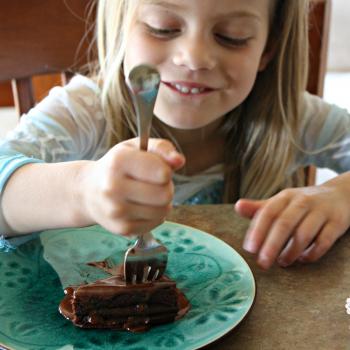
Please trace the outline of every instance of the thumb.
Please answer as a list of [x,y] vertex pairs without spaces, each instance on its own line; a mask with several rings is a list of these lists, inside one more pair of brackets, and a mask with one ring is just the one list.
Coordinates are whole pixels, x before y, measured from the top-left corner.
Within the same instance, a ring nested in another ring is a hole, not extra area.
[[263,207],[266,202],[266,200],[255,200],[245,199],[241,199],[236,202],[234,207],[236,212],[240,215],[240,216],[245,217],[250,219],[253,218],[256,213],[259,209]]
[[149,140],[148,151],[158,155],[164,159],[173,170],[177,170],[183,167],[185,163],[185,156],[178,152],[175,146],[169,140],[153,138]]
[[[185,158],[182,154],[177,151],[175,146],[169,140],[157,138],[150,138],[148,142],[148,152],[156,154],[162,158],[173,170],[177,170],[183,167],[185,163]],[[139,149],[140,145],[140,141],[139,137],[135,138],[129,139],[120,143],[119,145],[127,146]]]

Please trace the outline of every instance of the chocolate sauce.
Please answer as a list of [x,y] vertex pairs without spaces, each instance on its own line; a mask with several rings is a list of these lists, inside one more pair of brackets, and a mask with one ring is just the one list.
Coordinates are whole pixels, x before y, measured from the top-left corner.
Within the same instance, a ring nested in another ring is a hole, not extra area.
[[182,317],[186,314],[190,307],[189,303],[184,294],[176,287],[176,283],[167,277],[163,276],[160,280],[139,284],[134,284],[126,283],[121,272],[123,267],[119,266],[111,268],[106,262],[95,262],[88,264],[102,269],[114,275],[108,278],[99,280],[92,283],[78,286],[71,286],[65,289],[65,298],[60,302],[59,310],[61,314],[77,326],[84,328],[105,328],[125,330],[136,332],[142,332],[154,325],[172,322]]

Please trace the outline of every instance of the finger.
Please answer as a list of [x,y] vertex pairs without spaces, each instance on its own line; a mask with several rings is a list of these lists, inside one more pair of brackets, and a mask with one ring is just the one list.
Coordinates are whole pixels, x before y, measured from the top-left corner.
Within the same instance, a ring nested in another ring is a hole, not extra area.
[[164,206],[152,206],[140,205],[135,203],[125,202],[120,202],[116,204],[111,202],[110,208],[105,210],[106,215],[108,215],[110,219],[115,220],[124,220],[128,221],[143,220],[153,221],[165,218],[171,209],[173,204],[170,203]]
[[313,211],[305,217],[295,231],[296,232],[292,238],[288,242],[287,246],[283,250],[278,259],[278,264],[284,267],[292,264],[312,242],[319,233],[325,223],[326,219],[319,212]]
[[296,201],[292,201],[282,212],[277,218],[272,225],[269,234],[264,242],[259,254],[257,261],[260,266],[266,269],[272,265],[290,237],[295,229],[308,212],[308,206],[300,204]]
[[163,159],[153,153],[143,152],[137,149],[134,149],[125,145],[120,145],[120,147],[115,149],[115,152],[112,165],[111,165],[109,182],[113,183],[118,174],[124,174],[134,179],[155,184],[166,184],[172,179],[172,169]]
[[327,223],[323,228],[311,246],[303,252],[298,261],[305,262],[313,262],[321,258],[332,246],[339,237],[345,232],[335,225],[331,223]]
[[[173,170],[177,170],[181,168],[185,163],[185,158],[182,154],[177,151],[175,146],[170,141],[165,139],[151,138],[148,144],[148,152],[156,154],[162,158],[170,165]],[[122,145],[132,147],[139,150],[139,145],[140,141],[139,138],[134,138],[123,142]]]
[[120,235],[136,235],[148,232],[158,226],[164,222],[164,219],[160,219],[151,221],[147,220],[143,220],[125,221],[119,221],[111,220],[107,222],[107,223],[103,225],[107,230],[113,233]]
[[236,203],[234,207],[236,212],[242,217],[251,218],[255,215],[258,210],[261,209],[266,202],[266,200],[257,200],[241,199],[236,202]]
[[185,158],[182,154],[178,152],[175,146],[169,140],[163,139],[158,139],[154,138],[150,139],[148,151],[156,154],[162,157],[173,169],[173,170],[177,170],[181,168],[185,163]]
[[252,221],[249,229],[247,233],[244,241],[243,248],[249,252],[254,254],[258,252],[260,249],[271,227],[273,222],[280,212],[287,206],[288,202],[287,197],[275,197],[267,201],[264,207],[263,207],[257,212]]
[[112,194],[112,198],[114,198],[117,203],[122,197],[126,201],[132,203],[141,205],[152,206],[156,206],[160,207],[169,205],[172,201],[174,193],[174,186],[171,181],[163,185],[153,184],[132,179],[133,178],[124,178],[118,185]]

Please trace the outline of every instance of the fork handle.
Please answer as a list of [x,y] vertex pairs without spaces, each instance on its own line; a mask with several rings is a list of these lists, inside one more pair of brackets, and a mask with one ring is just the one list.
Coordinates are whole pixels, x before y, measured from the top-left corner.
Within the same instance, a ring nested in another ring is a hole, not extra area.
[[153,112],[154,104],[149,104],[145,95],[140,94],[133,97],[136,104],[137,122],[138,132],[140,139],[140,149],[146,151],[147,151],[148,147],[148,141],[151,129],[152,122],[153,116]]

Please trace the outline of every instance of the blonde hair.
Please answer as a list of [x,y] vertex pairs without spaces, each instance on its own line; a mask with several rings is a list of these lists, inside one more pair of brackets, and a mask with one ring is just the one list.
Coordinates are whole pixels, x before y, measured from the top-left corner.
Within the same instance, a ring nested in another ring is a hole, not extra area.
[[99,0],[97,12],[97,43],[99,67],[98,81],[102,88],[101,95],[101,101],[110,130],[112,130],[110,141],[111,145],[117,143],[134,136],[137,134],[135,118],[126,85],[122,67],[127,39],[127,34],[131,25],[133,16],[136,9],[136,1],[132,0]]
[[302,99],[306,86],[308,71],[308,18],[309,0],[277,0],[266,50],[274,50],[274,55],[265,70],[259,73],[253,89],[246,100],[226,117],[225,132],[227,136],[225,162],[226,167],[225,176],[226,189],[225,194],[225,201],[231,201],[240,197],[259,198],[267,198],[286,187],[305,185],[305,174],[304,169],[299,169],[296,173],[287,175],[297,153],[301,148],[297,141],[299,137]]
[[[290,177],[286,175],[295,158],[298,148],[297,140],[299,132],[302,95],[305,90],[308,67],[308,12],[309,0],[276,0],[275,9],[266,50],[273,50],[274,54],[266,69],[258,74],[254,87],[246,100],[226,116],[222,129],[225,136],[225,202],[232,202],[240,197],[263,198],[269,197],[284,187],[303,185],[305,181],[302,170]],[[133,137],[137,134],[134,114],[126,86],[122,68],[127,38],[136,8],[138,0],[98,0],[97,37],[99,64],[99,74],[98,79],[102,88],[101,98],[107,121],[113,133],[111,144]],[[156,122],[152,135],[165,135]]]

